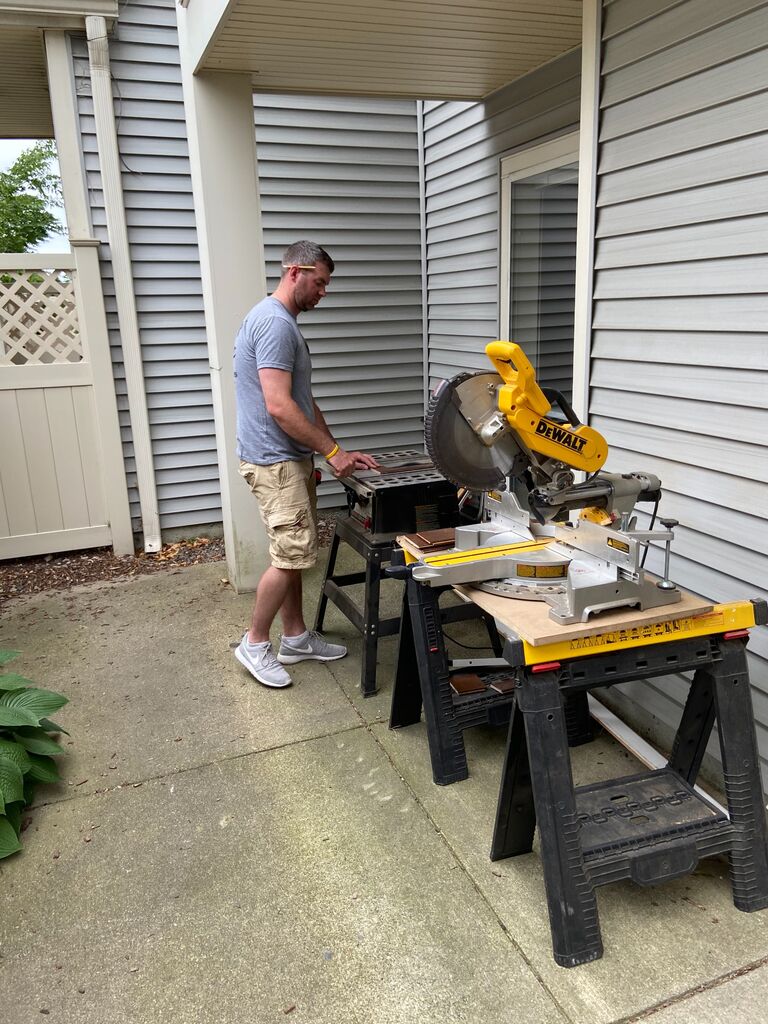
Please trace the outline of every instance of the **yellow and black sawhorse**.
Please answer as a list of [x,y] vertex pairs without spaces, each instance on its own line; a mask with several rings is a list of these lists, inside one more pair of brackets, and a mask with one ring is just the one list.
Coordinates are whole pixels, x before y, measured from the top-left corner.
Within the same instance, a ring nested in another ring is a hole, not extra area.
[[[603,950],[594,887],[627,878],[646,886],[690,873],[703,857],[728,854],[734,905],[748,912],[768,907],[768,840],[745,649],[750,627],[768,622],[764,600],[717,606],[708,614],[535,647],[511,635],[503,650],[516,684],[511,696],[488,691],[458,696],[452,691],[438,599],[448,588],[431,588],[412,579],[406,566],[392,570],[405,577],[408,614],[403,614],[390,724],[395,729],[419,720],[423,700],[434,780],[444,785],[467,777],[463,729],[500,718],[506,706],[509,728],[491,852],[493,860],[531,852],[536,823],[540,832],[540,847],[555,961],[566,968],[601,958]],[[569,716],[576,707],[586,711],[586,695],[592,688],[692,671],[693,679],[668,763],[664,768],[574,789],[569,752]],[[715,720],[718,724],[728,815],[701,796],[694,786]]]

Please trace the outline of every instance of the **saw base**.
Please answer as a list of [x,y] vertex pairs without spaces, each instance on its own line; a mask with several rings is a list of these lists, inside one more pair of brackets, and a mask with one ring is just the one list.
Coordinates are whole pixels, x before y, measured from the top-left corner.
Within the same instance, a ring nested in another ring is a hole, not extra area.
[[527,600],[546,601],[550,597],[565,593],[566,587],[562,585],[554,586],[544,586],[540,584],[526,584],[510,579],[487,580],[473,585],[478,589],[488,593],[510,598]]

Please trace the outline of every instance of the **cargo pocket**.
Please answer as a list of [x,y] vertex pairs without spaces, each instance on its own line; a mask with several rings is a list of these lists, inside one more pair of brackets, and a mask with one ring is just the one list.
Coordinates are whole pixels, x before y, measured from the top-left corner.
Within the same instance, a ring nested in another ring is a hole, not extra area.
[[[305,562],[308,556],[311,539],[308,510],[304,507],[291,506],[271,509],[267,514],[267,526],[271,541],[271,551],[272,559],[282,563]],[[288,563],[284,567],[291,567]]]

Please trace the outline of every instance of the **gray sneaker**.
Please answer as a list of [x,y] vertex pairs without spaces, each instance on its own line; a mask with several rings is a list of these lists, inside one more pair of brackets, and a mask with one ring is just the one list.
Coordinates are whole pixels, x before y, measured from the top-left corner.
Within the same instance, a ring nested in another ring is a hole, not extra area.
[[333,661],[344,657],[348,653],[345,646],[328,643],[319,632],[310,630],[306,639],[300,644],[290,644],[283,636],[277,656],[277,661],[283,664],[294,664],[304,660]]
[[278,662],[271,643],[264,646],[258,646],[248,644],[246,632],[240,644],[235,650],[235,657],[251,674],[254,678],[264,685],[273,688],[283,688],[291,685],[291,678]]

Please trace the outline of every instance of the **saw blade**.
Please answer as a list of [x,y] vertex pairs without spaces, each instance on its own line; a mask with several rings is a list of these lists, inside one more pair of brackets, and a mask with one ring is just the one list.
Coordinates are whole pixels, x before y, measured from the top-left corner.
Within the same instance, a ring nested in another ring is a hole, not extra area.
[[498,374],[492,372],[463,373],[449,380],[443,381],[430,398],[425,424],[425,444],[433,463],[445,477],[459,486],[475,492],[506,489],[506,478],[520,449],[511,434],[503,434],[491,447],[484,444],[477,432],[478,427],[497,409],[496,388],[502,381]]

